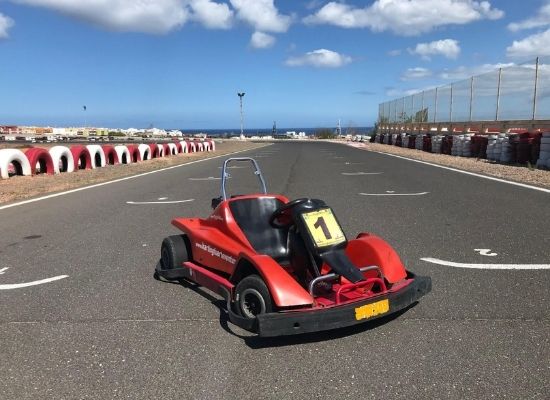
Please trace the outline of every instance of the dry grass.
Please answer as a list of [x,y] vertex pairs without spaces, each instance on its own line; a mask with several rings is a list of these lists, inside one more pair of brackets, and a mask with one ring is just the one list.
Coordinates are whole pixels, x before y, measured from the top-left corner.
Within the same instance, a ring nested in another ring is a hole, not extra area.
[[550,188],[550,171],[531,168],[525,166],[500,164],[483,159],[469,158],[429,153],[419,150],[403,148],[389,145],[374,143],[364,143],[357,146],[366,150],[375,151],[397,155],[468,171],[496,177],[517,182],[546,188]]
[[266,143],[261,143],[230,141],[225,141],[221,143],[216,142],[216,151],[211,153],[191,153],[154,159],[134,164],[110,166],[91,170],[81,170],[70,173],[55,175],[15,176],[6,180],[0,180],[0,204],[34,197],[45,194],[68,190],[84,186],[151,171],[171,166],[183,164],[193,161],[244,150],[252,149],[266,146]]

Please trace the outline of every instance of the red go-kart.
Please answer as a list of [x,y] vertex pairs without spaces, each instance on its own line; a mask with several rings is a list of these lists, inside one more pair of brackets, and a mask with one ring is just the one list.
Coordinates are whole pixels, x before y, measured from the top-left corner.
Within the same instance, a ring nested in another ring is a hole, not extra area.
[[[289,335],[333,329],[357,324],[394,313],[409,306],[431,290],[431,278],[416,276],[405,268],[395,250],[381,238],[368,233],[360,233],[356,239],[348,241],[332,209],[321,200],[302,198],[290,201],[282,195],[268,194],[263,176],[256,161],[250,158],[230,158],[223,163],[221,196],[212,200],[213,212],[208,218],[175,218],[171,223],[182,230],[183,234],[164,238],[161,248],[161,258],[155,270],[155,277],[167,280],[188,280],[203,286],[223,296],[226,301],[229,320],[236,325],[263,336]],[[261,185],[261,193],[227,197],[226,190],[227,169],[230,162],[251,162]]]

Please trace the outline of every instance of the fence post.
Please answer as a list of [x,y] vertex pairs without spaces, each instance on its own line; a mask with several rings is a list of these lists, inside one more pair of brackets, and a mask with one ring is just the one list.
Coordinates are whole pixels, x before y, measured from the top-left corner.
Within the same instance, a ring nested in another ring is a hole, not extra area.
[[496,109],[495,116],[495,121],[498,121],[499,115],[499,110],[500,96],[501,76],[502,72],[502,68],[499,68],[498,80],[497,89]]
[[472,121],[473,111],[473,98],[474,80],[474,76],[471,77],[470,88],[470,95],[469,114],[469,119],[470,123]]
[[532,119],[535,120],[536,116],[537,96],[538,75],[539,65],[539,57],[536,58],[535,78],[534,90],[533,105],[533,110]]
[[432,122],[436,123],[437,109],[438,92],[438,88],[436,86],[435,90],[435,94],[434,111],[434,121]]
[[425,123],[423,122],[428,122],[428,113],[426,113],[426,121],[424,121],[424,91],[422,91],[422,112],[420,114],[420,118],[423,120],[419,122]]
[[450,89],[450,103],[449,118],[449,122],[452,122],[453,108],[453,85],[451,82]]

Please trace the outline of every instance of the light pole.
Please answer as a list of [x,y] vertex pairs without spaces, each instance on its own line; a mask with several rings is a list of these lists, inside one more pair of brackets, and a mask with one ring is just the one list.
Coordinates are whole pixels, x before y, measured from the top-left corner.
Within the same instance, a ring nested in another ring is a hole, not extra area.
[[241,134],[241,138],[244,136],[243,131],[243,98],[245,94],[245,92],[239,92],[236,94],[238,94],[240,101],[240,124]]

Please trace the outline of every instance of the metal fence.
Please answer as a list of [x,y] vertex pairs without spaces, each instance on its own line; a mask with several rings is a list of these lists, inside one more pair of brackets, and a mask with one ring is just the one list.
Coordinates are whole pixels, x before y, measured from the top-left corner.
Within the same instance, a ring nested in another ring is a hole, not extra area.
[[427,123],[451,122],[490,121],[536,120],[550,120],[550,57],[541,57],[532,61],[509,67],[498,69],[494,71],[433,89],[424,91],[405,97],[379,104],[379,123],[408,123],[412,122]]

